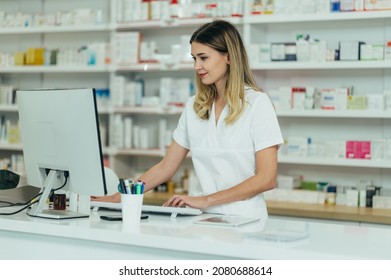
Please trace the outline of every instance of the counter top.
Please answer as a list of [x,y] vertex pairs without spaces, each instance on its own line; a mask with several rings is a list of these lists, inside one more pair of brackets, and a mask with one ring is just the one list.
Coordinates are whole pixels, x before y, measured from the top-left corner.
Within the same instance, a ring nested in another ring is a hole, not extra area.
[[[285,201],[276,201],[266,200],[269,215],[273,215],[295,217],[321,219],[343,221],[369,223],[382,224],[391,225],[391,210],[385,209],[376,209],[364,207],[353,207],[337,205],[332,206],[316,204],[287,202]],[[172,194],[155,192],[147,192],[144,197],[144,203],[156,205],[160,205],[168,199]]]
[[127,229],[122,227],[122,222],[112,222],[100,220],[99,215],[105,212],[92,212],[90,218],[66,220],[61,221],[30,217],[24,211],[12,216],[0,216],[0,244],[2,251],[0,258],[15,259],[35,259],[39,258],[62,259],[214,259],[337,259],[391,259],[391,227],[370,227],[299,221],[294,221],[282,218],[270,218],[266,223],[260,222],[236,228],[229,227],[194,224],[194,221],[211,215],[171,217],[164,215],[150,215],[148,220],[142,221],[139,228]]

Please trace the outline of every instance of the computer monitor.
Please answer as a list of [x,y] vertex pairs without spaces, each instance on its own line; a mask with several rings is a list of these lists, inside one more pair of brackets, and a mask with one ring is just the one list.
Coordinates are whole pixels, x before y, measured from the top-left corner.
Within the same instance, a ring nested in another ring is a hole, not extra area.
[[[82,89],[61,89],[21,90],[17,91],[17,99],[19,111],[20,131],[23,150],[27,183],[30,185],[42,188],[41,195],[38,203],[34,204],[27,214],[31,216],[59,219],[89,216],[89,199],[91,195],[105,195],[107,192],[101,144],[95,90],[86,88]],[[65,210],[51,210],[45,209],[46,202],[52,190],[61,186],[65,180],[65,175],[68,179],[64,189],[69,190],[69,207]]]

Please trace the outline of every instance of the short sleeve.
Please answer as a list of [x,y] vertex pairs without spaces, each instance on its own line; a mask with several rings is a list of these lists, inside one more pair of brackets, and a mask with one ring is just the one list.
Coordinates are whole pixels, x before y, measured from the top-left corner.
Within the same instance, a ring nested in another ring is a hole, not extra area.
[[267,94],[263,93],[254,101],[252,110],[253,116],[251,129],[251,133],[253,140],[255,151],[258,151],[275,145],[279,145],[283,143],[283,139],[281,131],[275,110],[271,101]]
[[181,146],[187,149],[190,149],[190,146],[188,134],[188,129],[187,129],[189,110],[192,109],[193,101],[194,103],[194,98],[191,98],[187,103],[184,110],[181,115],[176,128],[173,133],[173,140]]

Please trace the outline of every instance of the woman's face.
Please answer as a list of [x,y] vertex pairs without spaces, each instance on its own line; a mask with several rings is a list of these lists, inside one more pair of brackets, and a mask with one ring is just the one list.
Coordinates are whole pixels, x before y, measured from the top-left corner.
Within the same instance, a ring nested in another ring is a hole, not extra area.
[[191,53],[194,60],[194,68],[201,80],[203,84],[207,85],[214,84],[217,86],[225,84],[226,79],[226,75],[229,63],[228,54],[224,54],[217,51],[210,47],[200,43],[194,42],[191,45]]

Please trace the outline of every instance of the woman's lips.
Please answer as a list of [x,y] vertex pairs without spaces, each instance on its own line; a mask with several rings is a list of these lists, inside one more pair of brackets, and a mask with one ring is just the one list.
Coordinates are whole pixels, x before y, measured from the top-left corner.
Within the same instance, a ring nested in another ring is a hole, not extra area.
[[208,74],[204,73],[203,74],[199,74],[199,77],[202,79]]

